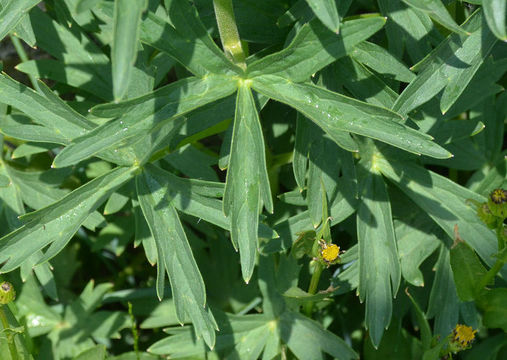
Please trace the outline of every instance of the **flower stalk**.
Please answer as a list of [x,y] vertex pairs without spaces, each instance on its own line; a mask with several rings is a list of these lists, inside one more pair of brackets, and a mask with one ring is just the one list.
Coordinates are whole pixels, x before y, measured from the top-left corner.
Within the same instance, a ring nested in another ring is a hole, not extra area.
[[213,3],[219,32],[223,48],[226,55],[228,57],[237,65],[246,70],[246,57],[242,46],[237,27],[232,4],[232,0],[213,0]]

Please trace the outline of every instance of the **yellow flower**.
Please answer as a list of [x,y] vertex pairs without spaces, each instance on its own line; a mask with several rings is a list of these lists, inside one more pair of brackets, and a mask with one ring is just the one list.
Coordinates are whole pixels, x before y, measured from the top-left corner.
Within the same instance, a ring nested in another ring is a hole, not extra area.
[[478,330],[473,330],[473,328],[469,326],[458,324],[453,331],[453,338],[454,342],[458,342],[464,348],[468,347],[474,340],[475,338],[475,334]]
[[320,254],[321,259],[329,266],[329,265],[337,263],[341,260],[339,256],[341,252],[340,247],[335,244],[329,243],[331,244],[327,244],[324,240],[320,239],[319,243],[321,247]]

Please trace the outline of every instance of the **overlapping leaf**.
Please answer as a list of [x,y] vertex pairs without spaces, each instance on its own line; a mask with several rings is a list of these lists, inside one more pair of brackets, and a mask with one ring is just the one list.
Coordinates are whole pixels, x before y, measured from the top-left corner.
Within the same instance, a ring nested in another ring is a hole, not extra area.
[[318,125],[332,138],[340,145],[340,139],[336,136],[341,136],[341,132],[345,131],[373,138],[416,154],[422,154],[437,158],[447,158],[452,155],[437,144],[431,141],[431,137],[406,126],[400,123],[401,116],[385,108],[367,104],[357,100],[308,84],[296,84],[274,75],[264,75],[252,79],[252,85],[254,89],[274,99],[292,106]]
[[334,0],[306,0],[308,4],[316,15],[325,26],[330,30],[336,33],[339,33],[340,21],[336,4]]
[[258,242],[257,232],[259,215],[263,203],[269,211],[273,212],[273,207],[265,159],[264,141],[260,122],[254,100],[251,91],[247,85],[243,82],[239,89],[237,98],[229,165],[224,196],[224,212],[231,218],[231,240],[239,249],[243,276],[246,282],[251,278],[255,264]]
[[187,316],[191,319],[198,336],[202,336],[209,347],[213,347],[215,343],[215,330],[217,326],[210,310],[205,307],[206,299],[204,284],[176,210],[171,203],[172,199],[167,196],[165,184],[165,179],[160,177],[160,174],[155,171],[154,167],[148,166],[142,173],[136,177],[136,185],[139,202],[157,247],[157,292],[160,299],[164,293],[164,281],[166,271],[170,279],[172,292],[176,307],[176,313],[180,322]]
[[144,136],[159,129],[164,124],[201,106],[231,94],[236,90],[236,81],[230,77],[218,76],[210,76],[203,79],[193,78],[186,78],[141,97],[116,104],[102,105],[95,108],[94,112],[97,116],[108,117],[120,116],[119,118],[112,120],[80,137],[73,139],[72,144],[66,147],[54,160],[54,167],[64,167],[78,162],[96,154],[105,149],[114,149],[126,144],[130,140],[134,138],[140,139]]
[[423,69],[398,98],[392,109],[404,115],[428,101],[444,89],[440,104],[441,113],[446,113],[464,90],[480,66],[487,57],[496,41],[494,35],[487,29],[481,26],[482,14],[478,11],[468,21],[464,28],[471,32],[471,35],[465,35],[453,34],[430,54],[423,62],[424,66],[419,63],[418,68]]
[[373,17],[369,18],[347,21],[342,24],[339,35],[334,33],[315,20],[303,26],[289,46],[281,51],[263,58],[250,64],[248,68],[248,74],[252,77],[270,74],[280,76],[295,82],[307,81],[313,74],[327,65],[351,51],[355,45],[369,37],[383,27],[385,19],[381,17]]
[[133,176],[134,168],[116,168],[108,173],[91,181],[70,193],[58,201],[46,207],[23,216],[22,219],[25,224],[21,227],[0,239],[0,262],[5,262],[1,268],[1,272],[8,272],[20,266],[23,261],[33,254],[49,245],[43,257],[39,259],[38,264],[46,261],[56,255],[64,247],[90,214],[107,199],[114,190],[123,184]]
[[221,74],[230,73],[239,73],[241,70],[229,61],[224,54],[213,41],[200,21],[195,11],[187,1],[177,0],[171,0],[167,6],[172,25],[151,12],[142,23],[140,37],[141,41],[167,53],[197,76],[203,76],[209,73]]
[[0,11],[0,40],[2,40],[21,20],[28,12],[30,9],[40,2],[40,0],[11,0],[4,4],[3,8]]
[[[482,223],[471,206],[467,202],[473,200],[480,202],[485,202],[483,197],[439,175],[407,161],[381,160],[378,164],[380,171],[397,186],[431,217],[448,235],[452,240],[454,236],[454,227],[457,223],[462,239],[470,244],[483,260],[491,266],[494,262],[492,256],[496,251],[496,235]],[[507,268],[501,274],[507,274]]]
[[362,196],[357,215],[357,232],[359,248],[359,286],[358,290],[361,301],[366,301],[366,313],[365,321],[371,337],[372,342],[376,347],[380,343],[384,330],[390,324],[392,313],[392,298],[396,295],[400,282],[401,274],[389,199],[386,186],[382,178],[378,173],[372,172],[367,175],[362,186]]

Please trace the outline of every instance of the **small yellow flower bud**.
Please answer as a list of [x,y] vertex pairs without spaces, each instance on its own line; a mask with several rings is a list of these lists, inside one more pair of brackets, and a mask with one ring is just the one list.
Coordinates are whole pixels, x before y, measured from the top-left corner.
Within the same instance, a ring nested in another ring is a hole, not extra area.
[[492,214],[504,220],[507,216],[507,190],[501,189],[494,189],[490,194],[488,200],[488,206]]
[[0,285],[0,304],[3,305],[7,304],[15,299],[15,295],[16,295],[14,288],[11,283],[3,281]]

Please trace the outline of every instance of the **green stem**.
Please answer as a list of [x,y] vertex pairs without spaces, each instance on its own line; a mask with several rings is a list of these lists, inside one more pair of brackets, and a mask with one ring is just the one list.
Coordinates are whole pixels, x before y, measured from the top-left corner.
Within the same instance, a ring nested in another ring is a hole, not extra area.
[[213,0],[213,3],[221,41],[226,55],[237,65],[246,70],[245,54],[243,50],[236,23],[232,4],[232,0]]
[[[318,284],[324,267],[320,262],[316,261],[315,263],[315,267],[314,272],[312,275],[308,291],[309,294],[314,295],[317,291]],[[313,301],[312,301],[305,303],[304,309],[307,316],[311,317],[312,312],[313,308]]]
[[505,245],[505,240],[503,234],[504,228],[503,230],[503,225],[504,219],[499,220],[497,221],[496,236],[497,234],[498,246],[498,250],[499,252],[502,251],[506,244]]
[[[8,346],[11,357],[12,360],[17,360],[19,359],[18,355],[12,334],[7,330],[8,331],[5,331],[7,339]],[[0,320],[2,324],[4,330],[9,329],[10,327],[7,318],[3,309],[3,305],[1,305],[0,308]]]
[[134,344],[133,343],[134,350],[136,357],[137,360],[140,360],[139,346],[138,345],[139,337],[137,329],[136,321],[133,312],[132,304],[129,300],[128,305],[128,311],[132,324],[132,329],[131,327]]
[[[22,63],[23,62],[27,62],[29,59],[25,51],[23,46],[20,41],[16,36],[11,35],[10,38],[13,45]],[[31,74],[28,74],[29,79],[32,84],[33,88],[38,92],[40,93],[41,92],[35,76]]]

